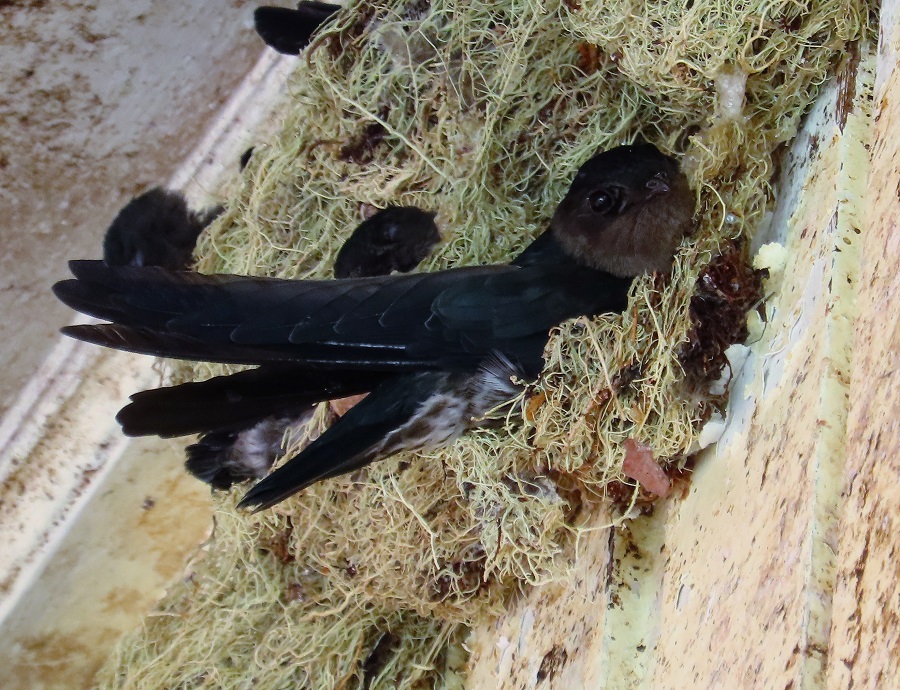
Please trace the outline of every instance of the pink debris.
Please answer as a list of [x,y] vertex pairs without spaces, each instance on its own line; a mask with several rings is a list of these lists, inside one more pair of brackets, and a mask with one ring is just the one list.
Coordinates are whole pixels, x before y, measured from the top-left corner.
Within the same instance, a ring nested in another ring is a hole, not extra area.
[[329,404],[332,412],[339,417],[341,417],[349,411],[354,406],[368,395],[365,393],[359,395],[351,396],[343,398],[331,400]]
[[671,482],[669,478],[654,458],[651,448],[647,445],[628,438],[625,442],[626,455],[623,464],[623,473],[628,477],[638,482],[648,491],[662,498],[668,497],[671,489]]

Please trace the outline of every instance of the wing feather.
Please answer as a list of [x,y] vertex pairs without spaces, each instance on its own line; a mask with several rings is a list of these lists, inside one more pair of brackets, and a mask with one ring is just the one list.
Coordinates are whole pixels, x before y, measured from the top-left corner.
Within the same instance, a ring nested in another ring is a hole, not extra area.
[[535,339],[545,338],[549,329],[568,317],[624,309],[631,280],[566,263],[469,267],[433,273],[339,280],[300,281],[168,271],[157,267],[110,267],[98,261],[71,262],[75,278],[53,286],[58,297],[72,308],[114,323],[104,326],[83,326],[66,329],[68,334],[102,344],[158,355],[229,362],[259,363],[288,360],[328,366],[332,364],[428,369],[444,366],[474,367],[486,353],[498,349],[515,358],[522,347],[532,353]]

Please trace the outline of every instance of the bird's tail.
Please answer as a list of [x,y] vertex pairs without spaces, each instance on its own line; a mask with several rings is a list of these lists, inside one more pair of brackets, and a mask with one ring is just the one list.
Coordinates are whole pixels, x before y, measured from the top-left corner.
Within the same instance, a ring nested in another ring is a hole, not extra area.
[[400,451],[420,448],[426,445],[428,440],[420,428],[412,429],[427,422],[423,413],[429,400],[446,381],[448,374],[425,373],[398,377],[386,382],[367,396],[307,447],[253,487],[242,499],[240,506],[262,510],[321,480],[352,472],[370,463]]
[[165,438],[222,430],[244,429],[265,418],[278,415],[294,415],[320,401],[364,393],[376,388],[387,376],[381,372],[351,371],[322,371],[283,365],[265,365],[260,367],[200,382],[142,391],[131,396],[132,402],[119,411],[117,418],[127,436],[155,435]]
[[217,489],[228,489],[232,484],[265,477],[282,449],[282,442],[287,429],[296,429],[308,422],[315,408],[309,407],[296,416],[271,416],[252,426],[241,430],[225,430],[206,433],[195,443],[187,446],[185,467],[191,474]]
[[240,432],[228,431],[218,431],[204,435],[198,442],[187,446],[185,450],[186,456],[185,468],[194,476],[216,489],[227,490],[232,484],[251,478],[249,474],[238,475],[231,467],[229,461],[232,452]]

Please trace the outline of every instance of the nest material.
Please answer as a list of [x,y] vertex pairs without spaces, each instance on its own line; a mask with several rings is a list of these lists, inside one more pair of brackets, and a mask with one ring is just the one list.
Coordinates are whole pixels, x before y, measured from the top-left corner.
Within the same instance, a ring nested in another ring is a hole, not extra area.
[[[581,2],[386,0],[355,3],[309,48],[293,80],[293,104],[278,138],[255,151],[238,196],[200,242],[198,270],[296,278],[328,277],[335,252],[362,218],[360,205],[414,204],[436,212],[445,242],[420,271],[508,260],[544,228],[578,166],[595,152],[641,137],[683,157],[698,197],[698,231],[678,255],[672,278],[649,277],[636,281],[626,313],[566,322],[552,333],[543,376],[495,427],[476,431],[449,448],[429,455],[399,456],[349,476],[322,483],[259,515],[234,514],[237,491],[221,497],[214,541],[189,578],[175,587],[139,632],[127,638],[100,676],[102,687],[414,688],[458,685],[465,626],[497,613],[516,589],[565,574],[584,501],[602,497],[622,482],[623,441],[630,437],[650,445],[656,455],[677,468],[714,402],[684,393],[681,357],[692,333],[691,300],[697,278],[722,248],[753,229],[772,199],[773,156],[797,131],[800,118],[851,42],[865,36],[868,7],[860,1],[710,3],[703,0]],[[223,368],[201,365],[174,371],[177,379],[205,377]]]

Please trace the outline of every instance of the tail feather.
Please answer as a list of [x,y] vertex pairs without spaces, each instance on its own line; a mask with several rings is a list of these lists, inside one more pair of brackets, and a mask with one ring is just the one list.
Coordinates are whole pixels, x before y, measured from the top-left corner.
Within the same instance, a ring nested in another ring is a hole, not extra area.
[[125,434],[131,436],[157,435],[165,438],[226,429],[243,428],[272,415],[295,414],[320,401],[368,392],[383,382],[387,375],[381,372],[353,371],[322,371],[286,366],[264,366],[259,368],[197,382],[139,392],[131,396],[132,402],[120,410],[117,416]]
[[108,324],[80,324],[63,327],[60,331],[64,335],[89,343],[134,353],[167,358],[230,364],[261,365],[280,363],[295,365],[298,369],[313,370],[326,367],[336,371],[411,371],[432,369],[441,366],[453,367],[454,361],[410,359],[395,351],[336,345],[313,345],[301,347],[291,345],[257,347],[226,342],[208,342],[186,335],[112,323]]
[[61,328],[61,333],[72,338],[102,346],[151,356],[232,364],[260,364],[266,362],[282,362],[295,360],[294,354],[287,348],[257,348],[220,343],[207,343],[184,335],[156,331],[146,328],[124,326],[116,324],[79,324]]
[[[340,369],[423,370],[449,366],[438,345],[410,355],[408,342],[418,342],[415,331],[430,328],[424,324],[434,297],[449,279],[439,274],[414,274],[394,280],[390,277],[347,280],[294,281],[231,275],[208,275],[143,266],[108,266],[100,261],[81,260],[69,264],[75,279],[60,281],[52,287],[57,297],[73,309],[110,323],[70,326],[62,330],[65,335],[101,345],[155,356],[228,363],[257,364],[288,361]],[[461,358],[468,364],[471,357],[466,351]]]
[[[260,296],[275,291],[278,300],[281,296],[276,287],[280,285],[282,290],[290,283],[269,278],[226,275],[206,275],[188,271],[174,271],[156,266],[108,266],[101,261],[89,260],[72,260],[68,265],[75,278],[57,282],[52,289],[58,299],[75,310],[91,316],[125,326],[164,329],[188,315],[200,314],[212,324],[203,330],[206,341],[219,340],[228,341],[231,330],[239,323],[243,314],[254,313],[261,302]],[[193,335],[187,330],[181,330],[182,335]]]

